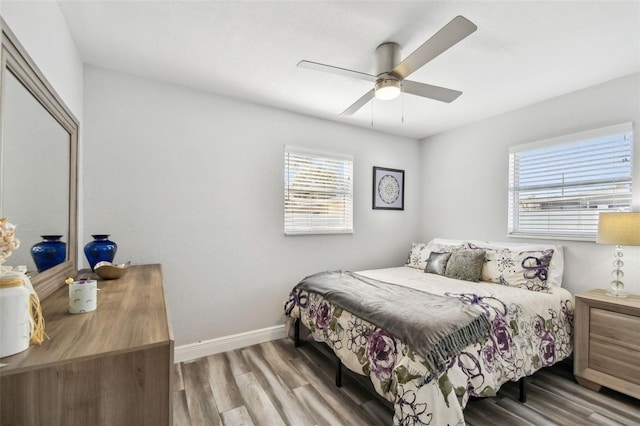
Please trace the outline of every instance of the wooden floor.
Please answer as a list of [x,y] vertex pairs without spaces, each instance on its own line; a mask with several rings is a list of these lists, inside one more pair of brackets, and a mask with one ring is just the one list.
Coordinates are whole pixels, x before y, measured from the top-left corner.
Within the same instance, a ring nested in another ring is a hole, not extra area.
[[[174,392],[174,424],[179,426],[198,425],[293,425],[392,425],[392,404],[381,401],[370,387],[360,383],[361,377],[345,371],[342,389],[335,386],[335,363],[308,343],[296,349],[291,340],[286,338],[279,340],[207,357],[184,363],[176,364]],[[472,399],[464,411],[467,424],[472,426],[491,425],[640,425],[640,401],[606,389],[599,394],[581,387],[574,381],[568,363],[539,371],[527,381],[527,401],[524,405],[518,401],[518,386],[514,383],[505,384],[497,397]]]

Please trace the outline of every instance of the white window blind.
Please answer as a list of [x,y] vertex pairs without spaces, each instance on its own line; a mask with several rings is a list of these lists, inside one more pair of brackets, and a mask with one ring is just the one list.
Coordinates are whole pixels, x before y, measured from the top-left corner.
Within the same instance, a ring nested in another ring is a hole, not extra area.
[[632,203],[632,158],[633,136],[631,123],[607,127],[514,147],[510,149],[509,172],[509,234],[516,236],[596,240],[599,213],[609,211],[630,211]]
[[284,226],[286,235],[303,234],[353,233],[353,157],[346,155],[324,153],[285,145],[284,160],[285,164],[284,177]]

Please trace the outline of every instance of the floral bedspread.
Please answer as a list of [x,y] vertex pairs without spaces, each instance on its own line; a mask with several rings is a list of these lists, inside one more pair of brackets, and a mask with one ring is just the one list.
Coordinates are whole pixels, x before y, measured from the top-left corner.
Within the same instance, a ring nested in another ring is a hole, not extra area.
[[378,393],[394,403],[394,425],[453,425],[464,424],[463,410],[470,396],[484,397],[494,396],[504,382],[517,380],[568,357],[572,351],[573,309],[573,296],[565,289],[553,286],[549,293],[532,291],[483,282],[477,283],[455,280],[407,267],[400,267],[358,272],[365,276],[456,298],[482,311],[492,323],[491,331],[479,343],[471,345],[450,361],[446,372],[439,375],[431,374],[421,356],[391,334],[327,301],[317,294],[299,290],[293,291],[285,305],[286,321],[290,327],[298,317],[317,341],[325,342],[336,354],[345,366],[355,372],[369,377]]

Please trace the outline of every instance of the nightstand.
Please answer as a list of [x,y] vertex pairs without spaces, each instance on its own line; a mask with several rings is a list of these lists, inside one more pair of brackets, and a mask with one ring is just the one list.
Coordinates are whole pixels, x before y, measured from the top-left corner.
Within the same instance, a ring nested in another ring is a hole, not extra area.
[[579,384],[595,391],[599,391],[604,386],[640,399],[640,296],[630,295],[625,298],[617,298],[606,295],[606,290],[595,289],[575,296],[574,373]]

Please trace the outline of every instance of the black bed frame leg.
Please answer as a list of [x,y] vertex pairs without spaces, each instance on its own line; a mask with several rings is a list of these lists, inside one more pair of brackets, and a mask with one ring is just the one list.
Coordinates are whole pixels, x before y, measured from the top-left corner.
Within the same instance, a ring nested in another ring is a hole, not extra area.
[[340,359],[338,357],[337,360],[336,376],[336,380],[335,382],[337,387],[342,387],[342,364]]
[[300,346],[300,319],[296,317],[294,324],[294,345],[296,348]]
[[527,399],[526,390],[526,386],[525,377],[522,377],[519,381],[519,392],[520,390],[519,401],[522,403],[526,403]]

